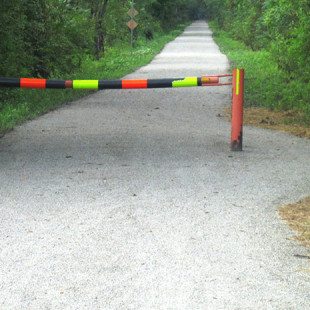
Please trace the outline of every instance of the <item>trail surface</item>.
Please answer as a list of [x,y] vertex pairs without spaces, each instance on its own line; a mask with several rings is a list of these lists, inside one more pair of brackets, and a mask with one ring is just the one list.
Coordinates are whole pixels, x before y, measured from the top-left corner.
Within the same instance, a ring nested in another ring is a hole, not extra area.
[[[219,115],[230,102],[230,87],[153,90],[102,91],[20,126],[0,140],[0,309],[300,309],[310,309],[310,274],[304,271],[310,264],[303,257],[307,251],[288,238],[293,235],[277,215],[277,206],[309,194],[310,182],[310,141],[271,131],[245,127],[245,152],[232,154],[229,150],[230,123]],[[195,22],[174,41],[169,44],[152,62],[129,77],[181,77],[228,71],[228,62],[212,39],[211,32],[205,22]]]

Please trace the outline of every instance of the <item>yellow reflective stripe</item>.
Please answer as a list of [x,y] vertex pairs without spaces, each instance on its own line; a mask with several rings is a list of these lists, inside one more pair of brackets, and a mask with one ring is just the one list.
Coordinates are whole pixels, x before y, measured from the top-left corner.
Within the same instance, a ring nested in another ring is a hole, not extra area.
[[198,78],[196,77],[188,77],[182,80],[177,80],[172,82],[172,87],[189,87],[198,86]]
[[99,81],[97,80],[73,80],[73,89],[98,89],[99,87]]
[[239,95],[240,83],[240,71],[241,70],[237,69],[236,76],[236,95]]

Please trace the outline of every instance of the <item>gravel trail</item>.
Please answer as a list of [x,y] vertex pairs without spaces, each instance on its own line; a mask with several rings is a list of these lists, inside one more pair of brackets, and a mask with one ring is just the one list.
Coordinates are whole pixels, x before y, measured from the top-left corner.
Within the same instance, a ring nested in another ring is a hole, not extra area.
[[[0,140],[0,309],[310,309],[310,284],[309,261],[302,258],[308,251],[290,239],[293,234],[277,215],[277,206],[296,200],[309,194],[310,182],[310,142],[287,134],[249,127],[245,128],[245,150],[241,153],[230,153],[229,148],[230,123],[219,114],[230,104],[230,87],[151,90],[112,90],[99,92],[20,126]],[[152,62],[129,76],[154,78],[192,76],[210,73],[223,73],[228,71],[228,60],[219,50],[206,23],[196,21],[180,36],[168,45]]]

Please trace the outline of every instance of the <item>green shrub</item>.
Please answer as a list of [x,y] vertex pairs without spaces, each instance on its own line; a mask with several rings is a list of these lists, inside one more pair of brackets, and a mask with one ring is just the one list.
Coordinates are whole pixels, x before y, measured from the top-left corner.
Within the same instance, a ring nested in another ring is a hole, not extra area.
[[228,57],[231,62],[232,67],[244,67],[246,76],[245,81],[245,104],[248,106],[262,106],[270,109],[283,110],[294,110],[301,113],[301,118],[295,121],[301,121],[310,127],[310,107],[309,103],[310,93],[310,84],[301,79],[295,78],[294,80],[287,72],[280,68],[272,53],[267,50],[262,50],[254,51],[245,45],[243,42],[233,39],[230,34],[218,28],[215,23],[210,23],[214,31],[215,38],[221,49]]

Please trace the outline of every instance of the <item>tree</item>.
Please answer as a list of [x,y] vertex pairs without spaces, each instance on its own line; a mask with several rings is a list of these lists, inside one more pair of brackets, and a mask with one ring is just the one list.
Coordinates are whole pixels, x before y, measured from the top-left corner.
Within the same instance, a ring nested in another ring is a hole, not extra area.
[[107,10],[108,0],[90,0],[91,10],[91,15],[94,21],[95,25],[95,39],[94,37],[95,45],[95,55],[98,60],[102,55],[104,51],[104,44],[105,34],[103,26],[104,24],[104,17],[106,13]]

